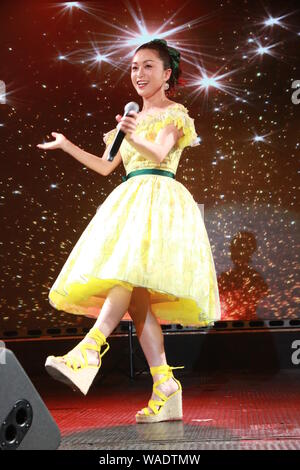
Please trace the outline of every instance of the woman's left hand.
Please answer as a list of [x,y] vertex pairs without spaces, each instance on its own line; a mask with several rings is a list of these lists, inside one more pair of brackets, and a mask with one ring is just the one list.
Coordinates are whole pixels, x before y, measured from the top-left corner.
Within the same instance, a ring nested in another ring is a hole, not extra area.
[[125,133],[125,139],[129,141],[133,141],[133,135],[136,129],[136,122],[138,115],[135,111],[130,111],[130,115],[127,115],[123,117],[119,114],[116,116],[116,120],[117,120],[119,124],[118,124],[117,128],[121,130]]

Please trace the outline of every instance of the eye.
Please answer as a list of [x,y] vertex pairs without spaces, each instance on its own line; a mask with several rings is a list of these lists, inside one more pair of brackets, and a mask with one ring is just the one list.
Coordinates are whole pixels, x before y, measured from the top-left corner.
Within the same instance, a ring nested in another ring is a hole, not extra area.
[[[148,67],[152,68],[153,67],[149,64],[147,64],[146,67]],[[134,66],[133,65],[132,70],[136,70],[136,68],[138,67]]]

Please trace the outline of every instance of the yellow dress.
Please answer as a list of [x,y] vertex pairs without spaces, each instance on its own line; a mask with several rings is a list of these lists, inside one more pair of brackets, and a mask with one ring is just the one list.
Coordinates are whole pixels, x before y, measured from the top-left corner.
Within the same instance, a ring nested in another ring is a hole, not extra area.
[[[109,290],[116,285],[121,285],[132,291],[135,286],[147,288],[150,294],[151,310],[156,316],[160,324],[180,324],[184,326],[206,326],[220,319],[221,315],[219,296],[215,268],[208,237],[201,213],[193,197],[183,184],[170,177],[154,174],[141,174],[132,177],[118,185],[99,207],[72,250],[49,292],[49,302],[56,309],[97,319]],[[162,163],[158,164],[142,155],[124,139],[121,145],[120,150],[126,174],[137,169],[154,168],[170,171],[175,175],[183,149],[187,146],[198,145],[193,119],[188,115],[188,111],[182,104],[176,103],[154,115],[149,114],[139,121],[136,128],[136,133],[153,142],[159,130],[171,122],[184,132]],[[111,144],[117,131],[116,127],[105,134],[103,139],[107,146]],[[121,321],[127,321],[131,319],[127,311]]]

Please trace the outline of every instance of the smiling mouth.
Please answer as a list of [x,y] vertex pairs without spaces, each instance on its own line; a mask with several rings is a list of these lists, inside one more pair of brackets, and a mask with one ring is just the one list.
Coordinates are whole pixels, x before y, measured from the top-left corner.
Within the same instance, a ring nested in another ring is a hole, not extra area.
[[139,88],[143,88],[148,85],[148,82],[144,84],[138,84],[140,83],[137,84]]

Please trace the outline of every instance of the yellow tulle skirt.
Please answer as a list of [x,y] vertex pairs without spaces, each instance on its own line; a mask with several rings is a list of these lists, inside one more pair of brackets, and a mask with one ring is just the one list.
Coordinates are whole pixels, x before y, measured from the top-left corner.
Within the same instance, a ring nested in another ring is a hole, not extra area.
[[[161,324],[180,324],[184,326],[208,326],[221,318],[219,295],[215,268],[209,241],[201,212],[193,197],[184,185],[174,179],[161,175],[145,174],[132,177],[115,188],[98,208],[94,216],[73,248],[49,292],[49,302],[55,309],[97,319],[110,289],[118,284],[132,291],[135,286],[146,288],[150,294],[150,308]],[[130,313],[126,312],[121,321],[131,320]]]

